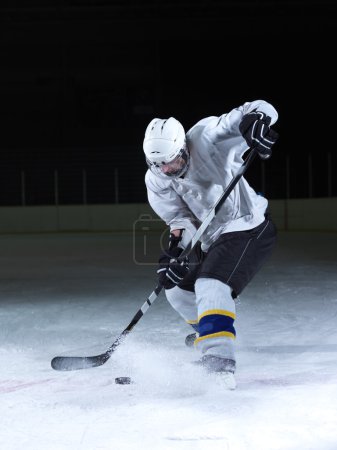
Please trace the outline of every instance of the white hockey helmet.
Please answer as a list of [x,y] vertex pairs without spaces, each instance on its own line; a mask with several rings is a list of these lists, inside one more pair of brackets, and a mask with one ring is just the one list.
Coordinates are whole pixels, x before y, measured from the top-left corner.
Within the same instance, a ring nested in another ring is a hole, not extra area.
[[181,123],[171,116],[169,119],[162,119],[156,118],[151,121],[146,130],[143,145],[144,152],[146,157],[146,161],[151,171],[157,175],[161,176],[174,178],[181,177],[187,170],[189,163],[189,155],[186,143],[185,132]]

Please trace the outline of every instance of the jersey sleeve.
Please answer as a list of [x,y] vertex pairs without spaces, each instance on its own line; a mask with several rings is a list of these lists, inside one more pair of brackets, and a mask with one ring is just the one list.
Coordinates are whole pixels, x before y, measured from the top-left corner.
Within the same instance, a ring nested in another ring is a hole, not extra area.
[[165,181],[154,179],[154,177],[149,170],[145,178],[148,200],[151,207],[154,211],[170,228],[170,230],[181,229],[186,229],[182,237],[181,246],[185,248],[197,229],[197,220],[193,214],[181,198],[170,185],[170,182],[166,183]]
[[207,132],[210,138],[214,142],[219,142],[224,139],[237,136],[242,136],[239,130],[239,126],[243,116],[248,113],[252,112],[254,110],[260,111],[271,117],[271,126],[278,120],[278,114],[275,108],[271,104],[264,100],[256,100],[251,102],[247,102],[240,106],[232,110],[228,113],[222,115],[209,121],[207,128]]

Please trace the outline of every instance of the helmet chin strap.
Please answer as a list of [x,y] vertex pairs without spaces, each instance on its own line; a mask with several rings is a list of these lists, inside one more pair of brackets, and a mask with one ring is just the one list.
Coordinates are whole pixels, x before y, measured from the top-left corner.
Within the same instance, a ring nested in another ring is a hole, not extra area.
[[188,148],[186,148],[186,153],[183,157],[185,164],[182,172],[179,176],[178,178],[183,178],[188,170],[190,165],[190,156]]

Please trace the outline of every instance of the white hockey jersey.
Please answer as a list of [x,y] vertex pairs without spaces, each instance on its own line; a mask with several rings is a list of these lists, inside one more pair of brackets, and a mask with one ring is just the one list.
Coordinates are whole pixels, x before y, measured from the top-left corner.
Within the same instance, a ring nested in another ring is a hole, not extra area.
[[[198,227],[237,172],[243,162],[243,155],[249,149],[239,130],[239,125],[243,115],[255,109],[263,112],[272,118],[271,125],[277,121],[278,115],[274,107],[264,100],[257,100],[252,102],[248,102],[226,114],[217,117],[213,116],[202,119],[191,128],[186,134],[187,145],[190,153],[190,167],[183,178],[173,179],[157,176],[148,170],[145,177],[149,203],[156,214],[172,229],[185,229],[183,236],[182,246],[186,246]],[[201,238],[202,246],[204,252],[223,233],[246,230],[256,227],[263,222],[265,213],[268,203],[267,199],[257,193],[251,188],[246,180],[242,177]]]

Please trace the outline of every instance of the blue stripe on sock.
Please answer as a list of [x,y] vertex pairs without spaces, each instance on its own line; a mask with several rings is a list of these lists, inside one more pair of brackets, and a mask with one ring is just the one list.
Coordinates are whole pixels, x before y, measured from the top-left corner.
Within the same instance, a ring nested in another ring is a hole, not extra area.
[[196,332],[199,332],[199,324],[190,324]]
[[235,337],[236,333],[233,323],[234,325],[234,319],[228,316],[215,314],[210,314],[212,315],[207,315],[201,318],[199,322],[199,337],[224,331],[226,331],[234,334]]

